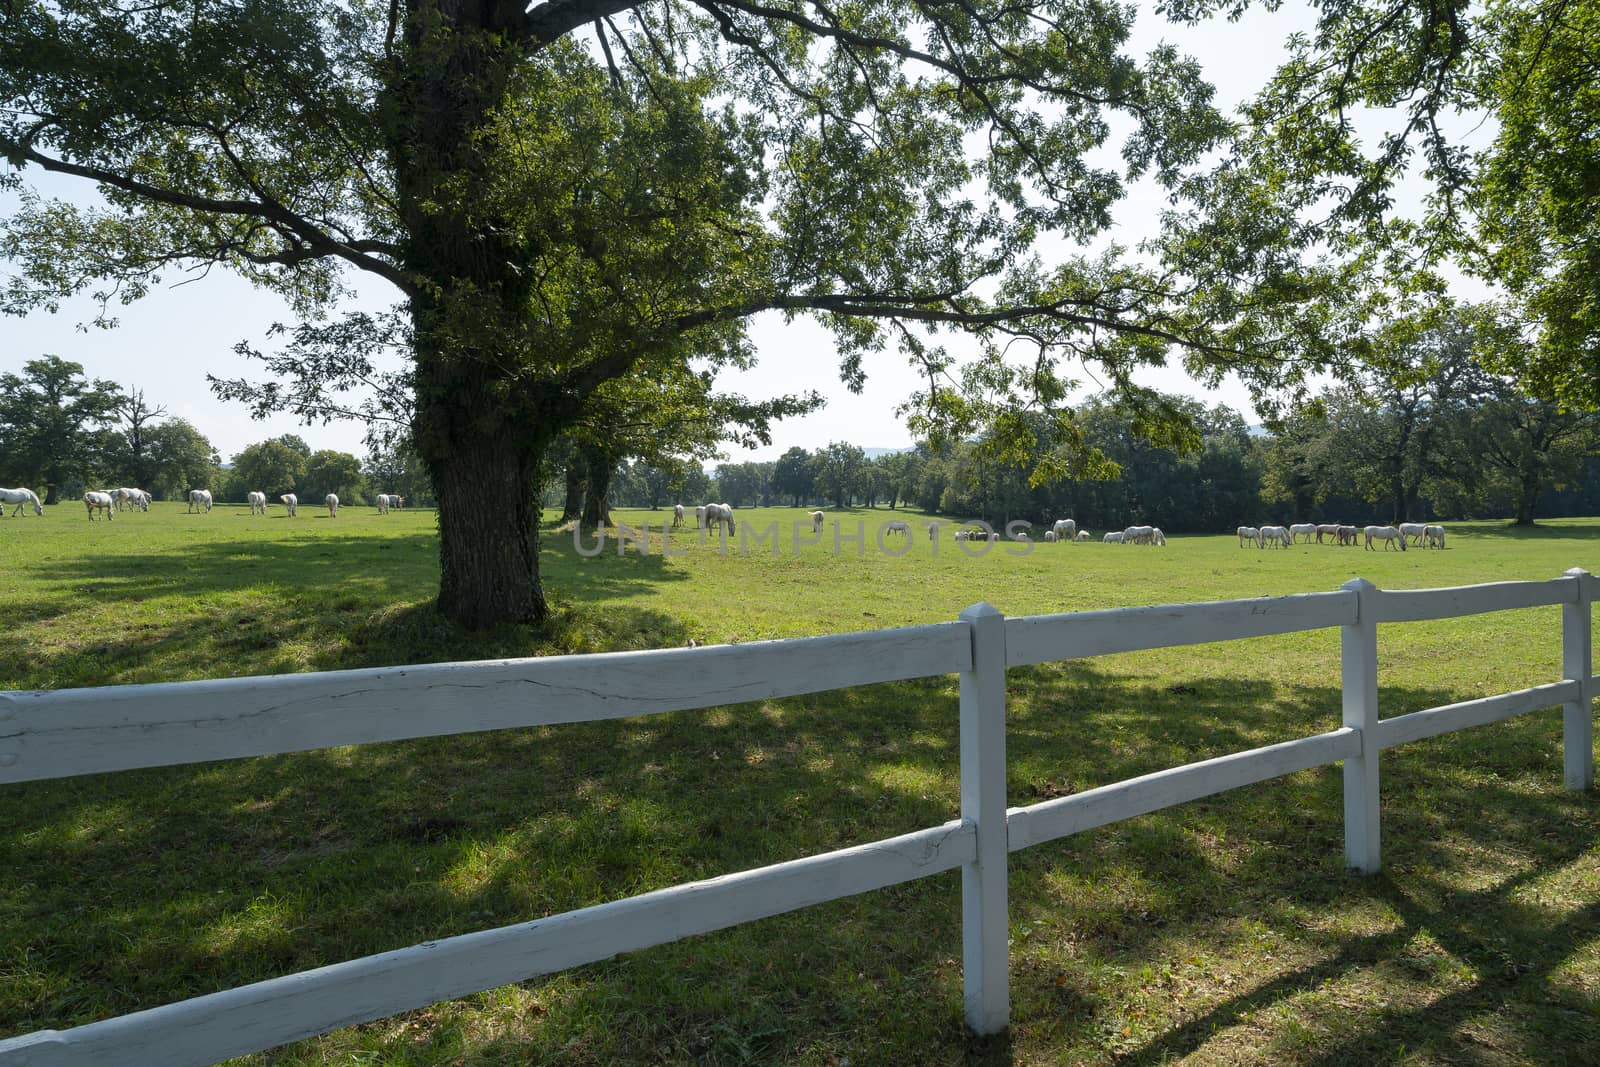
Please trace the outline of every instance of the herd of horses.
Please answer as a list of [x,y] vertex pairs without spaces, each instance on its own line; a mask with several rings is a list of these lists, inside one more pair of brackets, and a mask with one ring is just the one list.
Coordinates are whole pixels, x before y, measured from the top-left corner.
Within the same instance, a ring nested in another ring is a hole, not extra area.
[[[109,522],[114,512],[124,510],[148,511],[153,501],[152,495],[141,489],[125,487],[107,491],[88,491],[82,497],[89,521],[93,521],[101,512]],[[22,516],[29,507],[36,516],[43,516],[43,505],[36,492],[27,488],[0,488],[0,516],[8,515],[6,508],[14,506],[9,513],[10,517]],[[193,489],[187,495],[188,513],[209,513],[213,506],[213,496],[207,489]],[[377,509],[381,515],[403,506],[404,498],[396,494],[379,494],[376,498]],[[267,500],[265,493],[253,491],[247,495],[252,514],[266,514]],[[298,497],[289,492],[278,498],[286,507],[291,518],[297,515]],[[338,495],[330,493],[324,498],[330,517],[336,517],[339,504]]]
[[1306,523],[1287,526],[1238,527],[1236,531],[1240,547],[1291,547],[1302,535],[1308,544],[1314,537],[1315,542],[1351,546],[1364,543],[1366,549],[1373,550],[1375,541],[1384,549],[1406,550],[1408,541],[1421,547],[1445,549],[1445,531],[1442,526],[1417,523],[1402,523],[1397,525],[1355,527],[1351,525]]

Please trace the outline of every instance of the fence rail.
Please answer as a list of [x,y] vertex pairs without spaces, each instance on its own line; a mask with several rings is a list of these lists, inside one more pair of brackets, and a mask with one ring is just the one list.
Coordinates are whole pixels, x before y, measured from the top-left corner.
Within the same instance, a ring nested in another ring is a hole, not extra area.
[[[1499,583],[1436,590],[1384,591],[1358,579],[1333,592],[1008,619],[987,605],[975,605],[953,623],[700,649],[450,664],[48,692],[0,692],[0,784],[504,728],[593,721],[755,701],[919,677],[960,674],[961,818],[889,839],[661,890],[506,927],[452,937],[261,982],[66,1030],[47,1030],[0,1040],[2,1067],[118,1063],[205,1064],[624,953],[959,868],[963,879],[963,944],[966,1020],[980,1034],[1002,1030],[1009,1017],[1007,853],[1308,768],[1344,762],[1346,863],[1369,874],[1380,866],[1379,758],[1386,748],[1559,705],[1563,708],[1564,781],[1573,790],[1593,784],[1592,611],[1596,578],[1575,569],[1556,581]],[[1341,627],[1343,725],[1332,731],[1196,762],[1021,808],[1005,806],[1005,673],[1008,666],[1329,628]],[[1382,720],[1377,685],[1377,625],[1551,605],[1562,606],[1563,680]]]

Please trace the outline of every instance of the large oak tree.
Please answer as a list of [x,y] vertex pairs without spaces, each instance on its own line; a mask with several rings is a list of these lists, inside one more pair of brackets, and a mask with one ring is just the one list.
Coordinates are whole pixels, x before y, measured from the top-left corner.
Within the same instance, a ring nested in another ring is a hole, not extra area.
[[[1067,393],[1068,360],[1088,362],[1117,387],[1179,345],[1197,371],[1235,371],[1263,387],[1302,374],[1328,353],[1306,337],[1336,341],[1325,321],[1306,323],[1291,307],[1339,279],[1295,263],[1267,272],[1251,300],[1229,298],[1227,267],[1130,259],[1117,247],[1088,254],[1129,181],[1148,175],[1177,188],[1228,131],[1196,66],[1166,45],[1138,58],[1125,53],[1133,9],[1096,0],[874,0],[842,6],[819,0],[349,0],[60,0],[0,5],[0,149],[20,205],[0,230],[0,249],[18,268],[0,295],[0,309],[21,314],[91,290],[107,307],[140,296],[168,272],[224,266],[285,295],[301,316],[302,415],[332,403],[327,386],[371,377],[370,352],[403,338],[409,429],[440,503],[441,610],[469,626],[542,618],[534,491],[543,453],[557,434],[580,422],[607,385],[747,355],[745,322],[760,311],[815,315],[834,331],[846,381],[859,383],[866,354],[895,345],[926,370],[925,412],[950,401],[951,358],[929,335],[948,328],[977,334],[992,362],[1027,353],[1025,403],[1056,407]],[[353,270],[387,280],[399,296],[395,317],[331,317]],[[82,179],[100,191],[99,207],[46,198],[22,181],[37,169]]]

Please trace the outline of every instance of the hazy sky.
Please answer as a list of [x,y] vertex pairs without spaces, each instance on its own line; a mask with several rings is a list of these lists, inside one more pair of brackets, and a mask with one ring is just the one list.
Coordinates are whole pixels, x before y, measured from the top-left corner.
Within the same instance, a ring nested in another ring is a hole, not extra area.
[[[207,372],[223,377],[257,376],[257,369],[231,351],[241,339],[265,347],[265,331],[274,321],[293,321],[284,303],[219,270],[209,276],[186,284],[174,273],[152,296],[115,311],[122,325],[110,332],[78,325],[94,317],[95,305],[86,297],[68,303],[56,316],[38,312],[25,319],[0,318],[0,371],[20,369],[23,362],[48,352],[83,364],[87,374],[144,389],[147,399],[194,423],[227,459],[252,442],[286,432],[300,433],[314,448],[334,448],[362,454],[362,426],[350,423],[304,427],[288,416],[253,422],[244,406],[215,401],[205,383]],[[810,448],[841,439],[871,448],[909,445],[909,435],[893,411],[919,384],[915,373],[898,354],[888,352],[870,361],[866,392],[853,396],[839,384],[832,340],[827,331],[804,319],[786,325],[776,313],[753,319],[750,330],[761,362],[754,370],[723,375],[718,387],[754,398],[816,388],[829,399],[826,408],[813,415],[780,423],[771,448],[729,451],[729,460],[770,459],[794,444]],[[1287,34],[1312,25],[1307,8],[1290,4],[1274,15],[1256,10],[1237,23],[1217,22],[1192,30],[1145,15],[1131,50],[1139,55],[1162,39],[1201,59],[1226,109],[1248,97],[1278,63]],[[1117,213],[1118,228],[1110,238],[1128,247],[1152,233],[1164,201],[1149,184],[1133,188]],[[1145,375],[1146,383],[1248,410],[1247,394],[1235,384],[1206,393],[1177,369]],[[360,304],[377,310],[394,302],[394,290],[378,278],[360,278]],[[27,176],[42,190],[80,196],[83,183],[30,171]],[[956,352],[959,340],[942,337]]]

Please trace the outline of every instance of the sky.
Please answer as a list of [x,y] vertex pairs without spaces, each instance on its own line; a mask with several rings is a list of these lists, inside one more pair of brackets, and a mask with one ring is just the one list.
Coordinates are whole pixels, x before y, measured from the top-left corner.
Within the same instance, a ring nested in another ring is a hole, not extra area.
[[[363,455],[363,426],[353,423],[305,426],[287,415],[254,422],[245,406],[214,399],[205,377],[259,377],[258,369],[232,349],[241,340],[266,348],[266,330],[275,322],[294,322],[293,313],[280,299],[220,270],[194,280],[175,273],[143,300],[113,310],[120,324],[112,331],[81,325],[94,317],[98,306],[86,296],[66,303],[58,314],[36,312],[25,318],[0,318],[0,371],[19,371],[25,361],[50,353],[83,365],[87,375],[142,389],[148,401],[192,422],[227,460],[247,445],[282,433],[298,433],[314,448],[331,448]],[[866,390],[854,396],[839,382],[832,335],[814,322],[767,313],[752,320],[749,331],[759,360],[755,368],[720,375],[719,389],[756,399],[815,388],[828,399],[822,411],[776,424],[772,446],[749,450],[729,446],[727,461],[768,460],[795,444],[810,449],[841,439],[866,447],[895,448],[910,445],[910,436],[894,411],[920,384],[916,373],[897,352],[885,352],[869,361]],[[1273,14],[1255,8],[1238,22],[1219,21],[1192,28],[1169,24],[1145,12],[1130,50],[1141,55],[1160,40],[1170,41],[1202,62],[1225,110],[1248,98],[1278,64],[1287,34],[1312,26],[1310,8],[1291,2]],[[1164,202],[1153,183],[1134,185],[1116,213],[1117,227],[1108,237],[1129,248],[1153,232]],[[1142,383],[1250,411],[1247,391],[1235,382],[1206,391],[1176,367],[1143,374]],[[377,310],[391,305],[398,294],[385,281],[366,276],[351,280],[359,288],[354,306]],[[80,199],[86,184],[33,171],[24,175],[41,192]],[[963,339],[940,338],[956,353]]]

